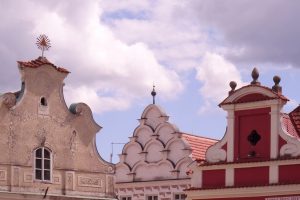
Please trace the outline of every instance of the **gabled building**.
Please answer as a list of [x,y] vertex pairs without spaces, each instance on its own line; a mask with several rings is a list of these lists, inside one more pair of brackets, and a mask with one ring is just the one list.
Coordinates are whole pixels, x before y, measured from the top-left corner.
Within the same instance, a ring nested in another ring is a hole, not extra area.
[[143,112],[138,127],[134,130],[133,135],[128,143],[126,143],[120,156],[120,162],[116,164],[116,168],[115,187],[117,196],[121,200],[181,200],[186,198],[183,190],[190,186],[190,179],[187,173],[187,166],[194,160],[203,160],[207,147],[215,143],[217,140],[192,135],[180,132],[178,128],[169,122],[169,118],[160,107],[153,103],[147,106]]
[[208,148],[206,154],[205,161],[195,162],[191,165],[191,188],[186,191],[188,200],[197,199],[218,199],[261,200],[300,199],[300,110],[300,106],[290,113],[283,113],[282,109],[288,100],[282,93],[282,89],[279,84],[280,80],[279,76],[274,76],[274,86],[271,88],[261,85],[257,80],[259,76],[258,72],[255,68],[252,73],[253,80],[250,84],[235,90],[236,85],[235,81],[230,83],[231,89],[228,96],[219,106],[227,112],[227,127],[225,135],[220,141]]
[[95,135],[101,128],[93,119],[92,112],[90,108],[84,103],[73,104],[68,108],[64,100],[63,92],[64,80],[69,73],[66,69],[55,66],[44,57],[39,57],[38,59],[27,62],[18,62],[22,86],[20,91],[14,93],[10,92],[0,95],[0,199],[84,199],[105,199],[113,197],[113,184],[114,166],[104,161],[98,153],[95,144]]

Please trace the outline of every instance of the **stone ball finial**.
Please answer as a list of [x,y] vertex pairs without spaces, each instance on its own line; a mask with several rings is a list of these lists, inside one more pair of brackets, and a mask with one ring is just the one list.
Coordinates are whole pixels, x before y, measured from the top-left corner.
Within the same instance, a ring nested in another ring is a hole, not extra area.
[[275,85],[279,85],[279,84],[281,80],[282,79],[278,76],[276,74],[273,78],[273,80],[275,84]]
[[231,89],[234,91],[237,85],[238,84],[234,81],[231,81],[229,85],[230,85]]
[[229,95],[230,95],[234,92],[237,85],[238,84],[234,81],[231,81],[229,84],[230,88],[231,86],[231,91],[229,91]]
[[274,85],[272,88],[273,91],[280,94],[282,93],[282,88],[279,84],[281,80],[282,79],[278,76],[276,75],[273,77]]
[[252,71],[251,75],[253,79],[253,82],[252,80],[251,84],[255,84],[259,85],[261,84],[257,81],[259,77],[259,73],[256,67],[254,67],[254,69]]

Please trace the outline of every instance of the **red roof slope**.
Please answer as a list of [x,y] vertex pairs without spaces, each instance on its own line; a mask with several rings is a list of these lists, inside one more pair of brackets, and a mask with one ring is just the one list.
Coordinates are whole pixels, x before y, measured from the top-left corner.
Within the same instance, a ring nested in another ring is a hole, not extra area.
[[295,127],[289,115],[284,113],[282,113],[282,125],[283,127],[286,131],[287,132],[292,136],[299,138],[299,136],[296,129],[295,128]]
[[183,138],[189,143],[192,150],[192,159],[197,160],[205,160],[205,155],[206,151],[211,145],[215,144],[218,140],[208,138],[184,133],[182,134],[182,138]]
[[291,112],[290,111],[289,116],[291,120],[291,121],[295,128],[298,134],[299,137],[300,133],[300,106],[299,106]]
[[22,61],[18,61],[18,62],[22,67],[37,68],[41,66],[46,64],[51,66],[55,68],[58,71],[64,73],[70,73],[69,71],[63,68],[55,66],[55,65],[50,62],[44,57],[38,57],[37,59],[26,62]]

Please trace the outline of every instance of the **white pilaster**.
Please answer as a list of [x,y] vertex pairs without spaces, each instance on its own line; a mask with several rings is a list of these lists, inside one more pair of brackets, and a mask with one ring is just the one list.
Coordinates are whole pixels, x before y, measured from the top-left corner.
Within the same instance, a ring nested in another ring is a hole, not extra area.
[[234,186],[234,169],[232,168],[228,168],[226,169],[225,180],[225,185],[228,186]]
[[234,116],[234,108],[232,105],[230,108],[226,108],[227,113],[228,111],[227,118],[227,132],[228,136],[227,141],[227,162],[233,162],[234,156]]
[[269,168],[269,184],[271,184],[278,183],[279,179],[278,166],[279,165],[274,164],[276,165],[270,165]]

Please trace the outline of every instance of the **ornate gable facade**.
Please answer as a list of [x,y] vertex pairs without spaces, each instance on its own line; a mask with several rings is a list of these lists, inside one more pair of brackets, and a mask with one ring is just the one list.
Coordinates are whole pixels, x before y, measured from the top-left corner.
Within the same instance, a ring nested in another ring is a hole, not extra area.
[[18,62],[18,66],[21,74],[22,87],[20,91],[13,93],[6,93],[0,96],[0,132],[1,136],[0,145],[1,156],[0,157],[0,199],[40,199],[44,198],[67,199],[96,199],[109,198],[113,197],[113,165],[104,161],[98,154],[95,144],[95,135],[101,128],[93,119],[91,110],[86,104],[82,103],[73,104],[68,108],[64,100],[63,92],[64,80],[69,72],[65,69],[57,67],[42,56],[37,59],[29,62]]
[[249,84],[235,91],[236,83],[234,82],[229,83],[232,89],[227,97],[219,106],[227,112],[227,127],[225,135],[220,141],[208,148],[204,162],[194,162],[191,166],[192,173],[191,188],[186,191],[189,199],[251,199],[255,200],[272,199],[276,200],[285,199],[300,199],[300,145],[298,121],[299,121],[299,106],[289,114],[282,113],[283,106],[287,103],[288,99],[282,95],[282,89],[279,84],[280,80],[279,76],[274,76],[274,86],[270,88],[261,85],[257,80],[259,74],[255,68],[252,73],[253,81]]
[[[180,132],[178,128],[169,122],[169,118],[161,108],[154,103],[146,107],[141,117],[139,126],[134,131],[133,135],[128,143],[124,147],[120,158],[120,162],[116,164],[116,182],[115,186],[118,197],[122,200],[139,200],[175,199],[177,200],[186,198],[183,190],[190,185],[190,179],[187,174],[187,166],[194,160],[200,160],[204,159],[204,155],[207,147],[215,143],[217,140],[195,136]],[[203,149],[200,148],[202,145]]]

